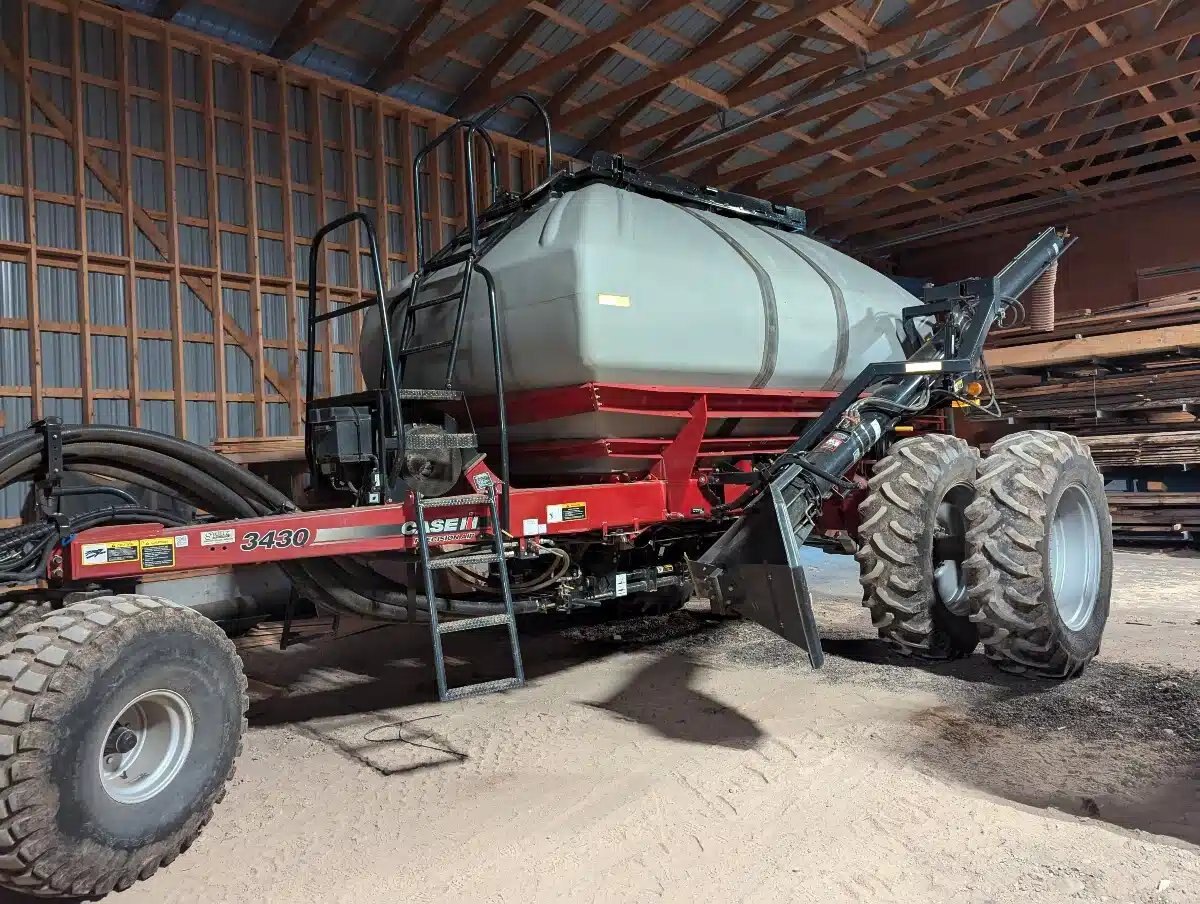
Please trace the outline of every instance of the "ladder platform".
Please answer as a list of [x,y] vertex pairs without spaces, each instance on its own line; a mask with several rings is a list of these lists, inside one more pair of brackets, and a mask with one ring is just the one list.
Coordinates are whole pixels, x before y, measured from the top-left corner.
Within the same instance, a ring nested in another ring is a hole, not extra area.
[[525,683],[523,678],[513,677],[452,688],[447,691],[443,698],[444,701],[451,701],[522,687]]
[[465,505],[487,504],[490,500],[486,494],[467,494],[459,495],[425,498],[420,499],[421,507],[427,509],[432,508]]
[[476,553],[453,556],[448,556],[432,559],[430,564],[433,569],[472,565],[487,564],[500,561],[500,557],[494,552],[487,553]]
[[412,450],[470,449],[478,446],[478,437],[472,433],[439,433],[437,434],[417,434],[405,439],[405,449]]
[[442,623],[438,624],[438,631],[441,635],[476,630],[489,627],[507,625],[510,617],[505,613],[493,615],[475,617]]

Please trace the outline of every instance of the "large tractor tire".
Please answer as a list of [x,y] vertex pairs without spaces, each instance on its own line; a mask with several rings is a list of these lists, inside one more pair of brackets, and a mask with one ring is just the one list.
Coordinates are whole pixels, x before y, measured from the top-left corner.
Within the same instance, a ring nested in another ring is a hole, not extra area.
[[963,440],[950,435],[929,434],[898,441],[874,467],[869,493],[860,506],[860,547],[857,553],[865,605],[880,636],[905,653],[931,659],[953,659],[971,654],[978,644],[977,627],[969,620],[962,564],[965,554],[966,508],[974,498],[978,453]]
[[1098,652],[1110,605],[1112,562],[1112,531],[1103,482],[1086,446],[1075,437],[1052,431],[1036,430],[1012,434],[995,443],[981,465],[976,501],[968,508],[967,571],[971,610],[987,655],[1005,670],[1052,678],[1075,677]]
[[123,595],[72,604],[18,631],[17,636],[0,646],[0,885],[33,895],[92,897],[127,888],[172,861],[194,841],[222,797],[240,748],[247,700],[241,666],[232,644],[214,624],[192,611],[152,597]]

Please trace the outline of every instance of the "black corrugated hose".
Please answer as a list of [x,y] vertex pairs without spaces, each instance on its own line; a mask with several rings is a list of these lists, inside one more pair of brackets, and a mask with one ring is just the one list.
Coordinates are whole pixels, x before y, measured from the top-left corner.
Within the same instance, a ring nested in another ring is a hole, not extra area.
[[[296,511],[294,503],[271,485],[207,448],[167,435],[141,429],[94,425],[66,425],[62,426],[63,466],[66,472],[84,473],[170,494],[220,520],[250,518]],[[408,589],[352,558],[321,558],[278,563],[302,595],[328,609],[384,620],[407,620]],[[0,530],[0,585],[27,582],[44,577],[46,564],[55,547],[79,531],[100,525],[149,522],[179,526],[179,518],[153,509],[117,505],[72,517],[63,527],[48,521]],[[36,478],[42,466],[45,440],[41,432],[31,429],[0,437],[0,489]],[[455,599],[454,614],[473,615],[502,611],[494,600]],[[426,596],[415,596],[419,609],[429,608]]]

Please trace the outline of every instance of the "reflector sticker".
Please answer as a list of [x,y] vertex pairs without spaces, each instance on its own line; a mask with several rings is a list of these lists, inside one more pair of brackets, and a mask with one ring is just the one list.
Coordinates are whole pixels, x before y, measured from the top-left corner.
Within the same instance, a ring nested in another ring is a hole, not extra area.
[[171,568],[175,566],[175,543],[173,537],[143,540],[140,544],[140,552],[141,566],[143,570],[151,570]]
[[631,298],[625,295],[621,295],[600,293],[598,299],[600,305],[627,308],[631,307]]
[[587,507],[585,502],[573,502],[552,505],[548,505],[546,511],[546,523],[560,523],[587,520]]

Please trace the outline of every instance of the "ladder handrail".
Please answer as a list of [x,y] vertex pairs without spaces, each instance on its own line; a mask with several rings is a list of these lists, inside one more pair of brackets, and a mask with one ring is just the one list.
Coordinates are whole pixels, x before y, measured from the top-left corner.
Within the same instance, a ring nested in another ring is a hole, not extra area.
[[546,168],[548,176],[553,174],[553,156],[551,123],[549,114],[544,105],[529,93],[523,92],[518,92],[503,100],[474,117],[473,121],[481,128],[487,124],[493,117],[516,102],[522,100],[526,102],[534,109],[535,113],[542,121],[546,147]]
[[[360,211],[353,211],[326,224],[317,231],[310,246],[309,253],[308,293],[307,380],[305,392],[305,440],[306,458],[311,453],[311,430],[307,414],[312,402],[316,371],[316,336],[318,323],[345,316],[370,305],[369,301],[322,313],[318,311],[317,276],[320,249],[323,241],[330,232],[356,221],[361,222],[366,231],[376,291],[375,303],[379,310],[384,348],[390,350],[383,356],[381,380],[386,376],[386,384],[381,388],[390,398],[398,445],[396,462],[403,461],[404,426],[399,391],[402,387],[394,356],[390,352],[392,345],[386,295],[375,230],[370,218]],[[381,435],[377,451],[380,469],[386,468],[386,436]],[[383,501],[390,501],[392,482],[389,475],[383,490]],[[315,462],[309,460],[310,468],[315,469]]]
[[[499,197],[499,175],[496,146],[489,133],[473,120],[461,119],[453,123],[421,149],[414,158],[412,166],[412,183],[415,229],[416,273],[420,272],[426,263],[421,192],[421,169],[428,155],[460,131],[466,131],[465,152],[465,186],[466,220],[471,236],[471,245],[473,252],[478,246],[478,226],[476,210],[473,137],[479,136],[488,149],[492,199],[493,203]],[[440,191],[440,185],[432,185],[430,191]],[[434,224],[434,228],[440,228],[441,224]]]

